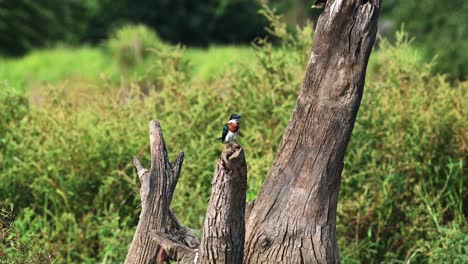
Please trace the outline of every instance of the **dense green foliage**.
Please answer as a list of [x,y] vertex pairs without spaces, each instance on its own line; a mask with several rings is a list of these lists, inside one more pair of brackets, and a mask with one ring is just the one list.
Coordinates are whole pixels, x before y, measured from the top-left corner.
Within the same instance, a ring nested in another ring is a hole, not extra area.
[[430,59],[436,54],[438,55],[437,62],[434,66],[434,69],[441,72],[449,73],[453,78],[466,79],[468,78],[468,39],[468,2],[463,0],[439,1],[430,0],[414,1],[389,1],[384,1],[383,18],[392,23],[394,31],[399,29],[401,25],[416,38],[417,45],[425,50],[425,57]]
[[15,55],[22,54],[31,49],[60,41],[71,43],[76,43],[84,33],[87,21],[91,12],[92,1],[78,1],[74,0],[70,1],[32,0],[2,0],[0,4],[0,53],[12,54]]
[[[437,57],[437,63],[432,67],[435,72],[448,74],[449,80],[466,80],[468,77],[468,53],[464,51],[468,50],[468,25],[466,15],[468,12],[468,2],[463,0],[448,0],[444,1],[432,0],[411,1],[383,0],[381,15],[379,23],[379,32],[384,38],[394,39],[395,32],[403,29],[411,34],[415,39],[414,46],[423,51],[422,56],[427,63]],[[275,6],[282,12],[286,13],[286,19],[290,25],[295,25],[310,19],[315,22],[322,12],[322,9],[314,9],[310,7],[312,1],[290,0],[268,0],[269,4]]]
[[182,0],[160,1],[146,0],[142,1],[124,0],[73,0],[69,1],[53,0],[2,0],[0,4],[0,53],[11,55],[20,55],[34,48],[60,43],[72,44],[83,43],[101,43],[117,28],[129,23],[144,24],[157,31],[162,38],[173,43],[180,43],[206,46],[211,43],[248,43],[256,37],[264,34],[265,20],[257,14],[261,6],[259,1],[253,0]]
[[[283,41],[276,47],[264,40],[258,40],[254,50],[241,49],[238,53],[231,53],[231,49],[216,49],[209,51],[210,57],[199,55],[203,51],[163,45],[141,63],[150,66],[121,73],[116,65],[109,66],[115,53],[98,50],[43,52],[42,59],[50,55],[59,67],[69,67],[71,71],[54,70],[53,64],[32,64],[28,58],[19,62],[27,69],[46,67],[55,75],[45,84],[37,80],[25,82],[12,79],[22,77],[21,66],[4,68],[0,84],[0,208],[4,208],[0,246],[0,261],[21,263],[29,257],[40,262],[57,256],[57,262],[117,262],[123,260],[132,237],[139,213],[138,180],[132,164],[132,156],[137,155],[146,166],[149,162],[148,122],[152,119],[160,119],[171,157],[181,150],[185,150],[185,161],[172,206],[183,223],[195,228],[201,228],[210,192],[211,180],[216,160],[223,147],[214,140],[231,112],[241,112],[244,117],[239,142],[244,146],[249,170],[248,183],[248,200],[255,197],[271,164],[298,94],[311,42],[312,27],[308,26],[291,35],[271,12],[265,11],[266,16],[273,21],[270,32]],[[399,34],[394,45],[383,39],[371,58],[365,92],[345,161],[338,210],[337,229],[342,258],[345,263],[366,263],[412,261],[419,263],[464,263],[468,261],[466,169],[466,139],[468,82],[448,83],[443,76],[432,73],[433,66],[425,63],[405,34]],[[98,64],[90,65],[85,61],[63,66],[73,53],[78,55],[95,56]],[[232,59],[210,61],[217,51],[234,56],[243,56],[241,64]],[[103,74],[74,75],[77,69],[96,71],[101,64]],[[31,73],[32,78],[48,78],[44,75]],[[14,203],[14,222],[9,212]],[[201,69],[215,69],[210,75]],[[8,61],[6,65],[16,65],[16,61]],[[225,61],[230,62],[220,71]]]
[[114,32],[112,38],[107,43],[109,49],[111,50],[112,54],[121,70],[127,71],[143,63],[143,61],[147,60],[151,53],[161,49],[163,44],[155,32],[143,25],[133,26],[128,26],[128,25]]
[[[126,24],[144,24],[155,30],[163,40],[174,44],[179,43],[190,45],[207,46],[214,43],[250,43],[255,37],[264,35],[265,19],[257,14],[261,3],[266,3],[277,8],[282,12],[287,13],[286,19],[292,25],[303,22],[308,19],[315,21],[322,11],[310,8],[312,1],[292,0],[180,0],[163,1],[145,0],[136,1],[130,0],[73,0],[69,1],[49,0],[2,0],[0,4],[0,53],[11,55],[23,54],[31,49],[59,43],[73,44],[84,43],[99,44],[106,40],[115,30]],[[468,72],[468,25],[466,18],[468,11],[468,2],[463,0],[452,0],[440,1],[436,0],[408,1],[384,0],[380,26],[385,37],[390,38],[403,26],[416,40],[415,45],[424,52],[423,56],[427,62],[436,56],[438,61],[433,68],[436,72],[448,73],[451,80],[466,80]]]
[[[22,229],[21,224],[17,221],[16,223],[13,221],[14,217],[12,208],[2,208],[0,212],[0,263],[51,263],[56,257],[48,245],[44,245],[41,241],[39,236],[34,234],[22,235],[17,231]],[[26,222],[33,212],[30,210],[25,212],[24,218]]]
[[[135,22],[147,24],[158,31],[162,38],[174,43],[178,43],[202,45],[206,45],[210,43],[248,43],[255,37],[264,34],[263,28],[266,24],[265,20],[256,13],[261,8],[260,1],[254,0],[204,0],[200,1],[186,0],[157,1],[151,0],[140,1],[124,0],[120,0],[121,8],[117,12],[116,17],[122,17],[131,22]],[[107,1],[114,5],[116,1]],[[101,10],[106,13],[106,8]]]

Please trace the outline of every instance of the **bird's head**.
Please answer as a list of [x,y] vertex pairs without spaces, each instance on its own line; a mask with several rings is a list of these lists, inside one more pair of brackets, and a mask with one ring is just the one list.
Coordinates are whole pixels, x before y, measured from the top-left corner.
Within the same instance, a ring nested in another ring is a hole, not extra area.
[[242,116],[239,114],[233,114],[230,116],[230,120],[237,120],[241,118]]

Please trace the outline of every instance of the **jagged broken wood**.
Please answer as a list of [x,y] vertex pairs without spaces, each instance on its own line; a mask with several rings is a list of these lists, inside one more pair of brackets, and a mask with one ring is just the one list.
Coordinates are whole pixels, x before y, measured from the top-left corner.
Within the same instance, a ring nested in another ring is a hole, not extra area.
[[[173,227],[175,216],[169,209],[172,198],[181,170],[184,157],[184,153],[181,151],[174,161],[170,164],[161,128],[158,121],[152,121],[149,128],[150,132],[151,167],[149,171],[143,167],[138,159],[134,156],[134,161],[141,184],[140,190],[141,200],[141,209],[140,217],[134,237],[126,258],[125,263],[155,263],[160,249],[158,242],[152,238],[151,232],[156,231],[164,232],[167,228],[167,219],[169,215]],[[181,230],[181,241],[189,240],[195,243],[189,232],[177,222],[177,230]],[[184,232],[188,237],[183,236]]]
[[153,120],[150,124],[151,170],[147,170],[143,167],[138,159],[134,156],[134,161],[138,176],[141,182],[140,192],[142,201],[142,209],[136,232],[128,253],[125,263],[161,263],[169,260],[175,260],[179,263],[228,263],[241,263],[243,258],[243,249],[245,228],[244,221],[245,202],[247,185],[247,169],[244,152],[240,145],[233,143],[227,144],[218,161],[213,180],[213,188],[206,216],[202,244],[197,238],[194,231],[180,224],[170,205],[177,182],[180,175],[184,154],[180,153],[173,163],[169,162],[161,128],[159,122]]
[[[226,145],[223,152],[218,160],[213,179],[212,188],[212,192],[206,215],[202,237],[199,249],[195,249],[195,244],[191,246],[190,243],[181,243],[176,233],[155,231],[151,233],[152,238],[159,243],[172,260],[176,260],[179,263],[242,263],[245,228],[245,223],[244,219],[247,182],[247,169],[244,152],[240,145],[231,143]],[[176,219],[171,221],[177,226],[178,222]],[[190,236],[184,235],[185,239]]]

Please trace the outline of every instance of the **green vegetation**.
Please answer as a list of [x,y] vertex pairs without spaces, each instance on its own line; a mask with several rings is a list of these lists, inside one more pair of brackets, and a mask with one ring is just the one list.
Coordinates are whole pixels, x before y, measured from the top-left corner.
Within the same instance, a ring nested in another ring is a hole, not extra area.
[[37,47],[41,47],[59,42],[65,42],[71,44],[77,43],[80,39],[80,35],[84,34],[86,28],[86,23],[90,18],[93,1],[60,1],[38,0],[5,0],[0,2],[0,53],[4,54],[19,55]]
[[468,12],[468,2],[461,0],[439,1],[430,0],[412,1],[393,1],[383,1],[383,19],[393,24],[391,32],[398,29],[402,26],[415,37],[417,46],[425,51],[425,58],[431,60],[436,53],[438,62],[434,66],[434,70],[450,74],[449,76],[454,79],[462,79],[466,80],[468,77],[468,52],[468,23],[466,23],[466,15]]
[[208,46],[212,43],[224,44],[229,43],[249,43],[252,39],[265,33],[266,20],[257,13],[261,7],[260,2],[255,0],[201,0],[197,1],[187,0],[158,1],[150,0],[91,0],[69,1],[31,0],[1,0],[0,5],[0,54],[13,55],[22,55],[36,48],[45,47],[61,43],[69,45],[86,44],[99,44],[109,36],[116,29],[126,24],[143,24],[158,31],[159,35],[165,40],[174,43]]
[[[256,36],[263,36],[267,20],[257,14],[263,3],[276,8],[286,14],[285,18],[293,29],[297,23],[302,24],[307,20],[316,21],[322,10],[309,8],[313,1],[291,0],[179,0],[165,1],[143,0],[138,1],[126,0],[92,0],[70,1],[28,0],[2,0],[0,4],[0,53],[6,55],[22,55],[36,48],[54,46],[59,42],[67,45],[100,44],[117,29],[126,24],[143,24],[156,31],[163,40],[169,43],[190,45],[207,46],[215,44],[238,43],[249,44]],[[433,66],[435,72],[447,73],[450,80],[467,80],[468,52],[468,25],[465,20],[468,9],[468,2],[463,0],[432,0],[406,1],[384,0],[383,4],[381,22],[380,26],[385,37],[392,38],[395,32],[403,27],[416,39],[415,46],[424,51],[424,57],[428,62],[438,55],[438,63]]]
[[[160,119],[172,159],[181,150],[185,150],[185,161],[172,206],[183,223],[200,230],[209,197],[214,164],[223,147],[215,141],[227,116],[233,112],[242,112],[244,119],[239,142],[244,146],[249,169],[248,200],[255,198],[271,164],[298,94],[310,45],[311,26],[290,35],[273,14],[266,12],[267,16],[274,22],[271,30],[282,42],[276,47],[264,40],[258,40],[253,48],[215,47],[206,51],[164,45],[128,71],[122,71],[118,62],[119,55],[106,49],[64,49],[36,52],[18,61],[9,60],[0,65],[0,208],[3,208],[0,239],[0,262],[22,263],[26,260],[44,262],[55,258],[57,262],[122,262],[131,241],[139,215],[139,199],[138,180],[132,164],[132,155],[138,156],[145,165],[149,164],[148,122],[152,119]],[[364,97],[346,156],[341,188],[337,224],[342,260],[346,263],[369,263],[411,261],[418,263],[464,263],[468,262],[466,167],[466,142],[468,82],[449,83],[444,76],[433,73],[433,65],[425,64],[406,34],[399,33],[394,44],[382,39],[371,59]]]
[[23,86],[32,87],[46,82],[55,83],[72,79],[84,79],[89,81],[99,79],[100,76],[112,76],[116,77],[118,68],[109,54],[100,49],[85,47],[78,48],[60,47],[53,50],[42,50],[31,53],[26,56],[19,59],[14,59],[10,58],[0,59],[0,75],[1,81],[5,81],[10,84],[14,84],[15,88],[18,89]]
[[127,71],[143,63],[144,60],[148,58],[153,50],[158,50],[162,49],[164,45],[155,32],[143,25],[136,26],[126,26],[116,31],[108,42],[107,44],[112,53],[113,56],[116,60],[117,65],[124,71]]

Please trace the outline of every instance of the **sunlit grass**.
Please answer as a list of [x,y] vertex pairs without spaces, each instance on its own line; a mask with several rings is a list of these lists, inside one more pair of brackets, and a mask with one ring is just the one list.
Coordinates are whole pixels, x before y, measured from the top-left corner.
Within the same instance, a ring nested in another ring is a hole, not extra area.
[[[88,47],[72,48],[58,47],[58,48],[33,52],[21,58],[0,58],[0,81],[6,82],[15,87],[22,87],[27,90],[32,87],[46,83],[52,83],[62,82],[68,80],[81,80],[94,82],[97,79],[112,79],[116,80],[127,75],[131,75],[131,73],[121,71],[111,54],[103,47]],[[203,81],[213,80],[227,69],[232,67],[239,63],[253,63],[255,55],[253,48],[248,46],[213,46],[206,49],[196,48],[184,48],[183,58],[191,61],[191,67],[190,74],[192,78]],[[145,63],[147,69],[150,65],[152,59],[158,59],[151,56]]]
[[83,47],[78,48],[58,48],[50,50],[42,50],[30,53],[22,58],[14,59],[0,59],[0,80],[5,81],[13,81],[17,80],[24,81],[26,85],[40,82],[54,82],[72,78],[93,79],[99,78],[100,74],[112,75],[116,75],[117,69],[110,56],[101,49],[97,48]]
[[226,69],[234,67],[239,63],[255,63],[255,53],[253,48],[249,46],[211,46],[207,49],[195,48],[188,48],[184,57],[191,61],[193,65],[193,71],[192,73],[195,78],[199,78],[203,80],[211,80],[215,78],[225,71]]

